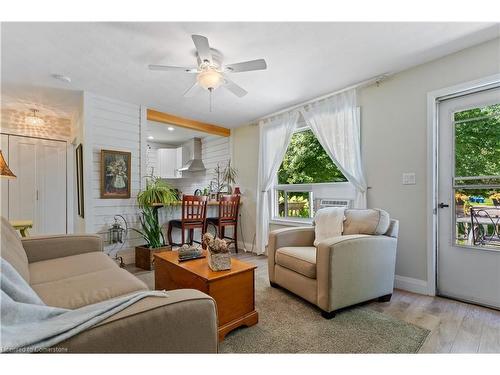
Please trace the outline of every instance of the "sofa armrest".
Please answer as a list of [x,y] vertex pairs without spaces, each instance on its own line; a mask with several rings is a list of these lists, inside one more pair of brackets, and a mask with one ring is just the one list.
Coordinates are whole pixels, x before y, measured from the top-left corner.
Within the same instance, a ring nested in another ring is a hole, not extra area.
[[297,227],[281,229],[270,232],[269,237],[267,253],[268,257],[268,268],[269,278],[271,282],[274,282],[275,250],[283,247],[304,246],[313,246],[315,235],[314,228],[312,225],[307,227]]
[[22,244],[26,252],[29,263],[74,255],[90,252],[96,252],[103,251],[103,246],[101,237],[97,235],[83,234],[75,234],[72,235],[31,236],[33,237],[22,238]]
[[322,309],[329,312],[378,297],[392,293],[394,284],[397,239],[383,235],[376,236],[372,235],[348,235],[328,239],[317,245],[317,270],[318,304]]
[[180,289],[167,292],[168,298],[156,297],[147,297],[141,300],[95,326],[55,346],[69,353],[216,353],[218,349],[217,311],[214,300],[209,296],[199,291],[190,289]]

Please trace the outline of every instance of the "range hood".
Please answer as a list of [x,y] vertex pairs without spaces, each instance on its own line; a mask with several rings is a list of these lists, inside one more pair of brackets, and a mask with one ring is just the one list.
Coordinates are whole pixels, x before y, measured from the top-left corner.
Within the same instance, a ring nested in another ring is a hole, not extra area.
[[201,138],[194,138],[182,145],[183,166],[177,170],[181,172],[187,171],[192,172],[205,171],[206,169],[202,160],[201,156],[202,152],[201,151],[202,149]]

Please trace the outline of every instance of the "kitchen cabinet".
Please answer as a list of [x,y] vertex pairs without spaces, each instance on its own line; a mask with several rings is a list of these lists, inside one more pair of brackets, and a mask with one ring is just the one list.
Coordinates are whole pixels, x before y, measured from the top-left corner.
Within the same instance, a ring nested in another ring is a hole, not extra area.
[[161,148],[157,150],[157,161],[158,173],[159,177],[164,178],[181,178],[183,174],[177,170],[181,168],[183,160],[182,147],[178,147],[176,148]]

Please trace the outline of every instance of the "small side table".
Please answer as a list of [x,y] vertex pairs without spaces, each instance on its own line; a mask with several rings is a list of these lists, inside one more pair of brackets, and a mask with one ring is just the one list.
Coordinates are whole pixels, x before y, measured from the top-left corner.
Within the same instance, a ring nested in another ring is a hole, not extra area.
[[33,226],[33,221],[31,220],[17,220],[15,221],[10,221],[10,223],[14,228],[15,229],[20,231],[21,237],[25,237],[29,236],[28,228],[30,230]]

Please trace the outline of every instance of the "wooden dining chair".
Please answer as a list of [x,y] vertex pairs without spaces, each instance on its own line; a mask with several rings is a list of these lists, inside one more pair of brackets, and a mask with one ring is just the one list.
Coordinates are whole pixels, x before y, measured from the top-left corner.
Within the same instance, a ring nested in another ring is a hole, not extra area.
[[[201,229],[202,232],[201,237],[205,233],[206,227],[206,217],[208,196],[183,195],[182,199],[181,218],[180,220],[170,220],[169,222],[167,235],[169,244],[174,245],[181,246],[186,243],[185,238],[185,231],[189,230],[189,244],[192,245],[193,241],[201,244],[201,238],[199,242],[194,240],[194,229]],[[172,231],[174,227],[181,229],[181,244],[175,244],[172,240]]]
[[[217,235],[222,239],[227,239],[234,243],[236,253],[238,253],[237,230],[239,209],[240,197],[239,195],[222,195],[219,199],[219,204],[218,217],[213,217],[207,218],[206,223],[207,227],[205,231],[208,229],[208,225],[211,225],[215,227]],[[225,232],[225,228],[229,226],[233,227],[233,237],[226,237]]]

